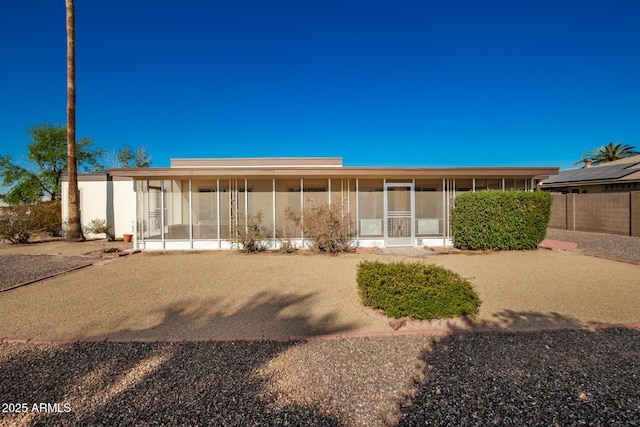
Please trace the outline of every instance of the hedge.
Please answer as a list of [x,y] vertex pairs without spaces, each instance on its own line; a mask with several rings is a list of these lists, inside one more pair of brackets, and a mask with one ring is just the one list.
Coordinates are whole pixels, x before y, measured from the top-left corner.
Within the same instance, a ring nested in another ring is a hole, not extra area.
[[364,304],[375,309],[380,309],[387,315],[395,318],[410,317],[415,319],[428,320],[439,318],[451,318],[466,315],[475,316],[478,312],[481,301],[469,281],[449,270],[433,265],[426,265],[418,263],[384,263],[377,261],[363,261],[358,265],[357,280],[358,286]]
[[535,249],[540,242],[544,239],[551,212],[552,196],[549,192],[529,192],[517,190],[505,191],[490,190],[478,192],[468,192],[455,197],[454,206],[451,212],[451,223],[455,246],[460,249],[481,250],[518,250]]

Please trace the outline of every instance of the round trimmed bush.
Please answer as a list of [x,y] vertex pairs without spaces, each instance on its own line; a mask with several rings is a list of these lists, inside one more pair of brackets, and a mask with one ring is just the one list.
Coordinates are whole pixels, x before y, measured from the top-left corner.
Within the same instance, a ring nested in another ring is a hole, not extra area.
[[438,266],[418,263],[384,263],[377,261],[363,261],[358,265],[357,280],[359,290],[364,304],[375,309],[380,309],[387,315],[394,318],[410,317],[415,319],[426,320],[457,317],[467,315],[473,316],[477,315],[481,301],[470,282],[454,272]]

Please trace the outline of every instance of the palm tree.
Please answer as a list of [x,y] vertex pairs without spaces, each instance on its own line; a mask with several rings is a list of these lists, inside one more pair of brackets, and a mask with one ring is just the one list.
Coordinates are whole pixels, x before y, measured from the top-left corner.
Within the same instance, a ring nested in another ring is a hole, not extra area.
[[583,154],[582,159],[573,164],[576,165],[590,160],[593,165],[605,163],[640,154],[640,152],[635,151],[636,146],[631,146],[627,144],[623,145],[619,142],[614,143],[610,142],[610,143],[599,148]]
[[66,10],[67,52],[67,132],[68,168],[69,184],[68,189],[69,193],[68,198],[68,221],[66,233],[66,240],[71,241],[79,241],[84,240],[81,224],[78,196],[77,164],[76,153],[76,127],[75,118],[76,102],[75,79],[75,31],[74,0],[65,0]]

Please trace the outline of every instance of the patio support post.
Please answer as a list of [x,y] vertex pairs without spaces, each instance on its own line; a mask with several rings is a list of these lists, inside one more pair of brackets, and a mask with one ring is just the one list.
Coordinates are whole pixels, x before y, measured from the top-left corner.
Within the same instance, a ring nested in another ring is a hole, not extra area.
[[232,221],[230,221],[229,235],[233,238],[238,236],[234,236],[234,227],[235,225],[235,230],[239,231],[238,225],[239,223],[238,200],[239,195],[238,182],[237,178],[235,179],[230,179],[230,188],[232,188],[233,199],[230,204],[230,211],[233,217]]
[[443,228],[442,232],[443,242],[443,246],[446,246],[446,236],[445,225],[446,219],[445,221],[446,215],[446,181],[444,177],[442,180],[442,208]]
[[[351,228],[350,215],[351,211],[350,206],[350,189],[349,185],[351,180],[348,178],[346,180],[347,210],[347,214],[349,218],[349,235],[351,235]],[[345,205],[344,207],[345,189],[345,179],[341,177],[341,202],[342,214],[344,218],[344,211]]]
[[359,245],[360,228],[359,207],[359,178],[356,178],[356,190],[355,188],[356,194],[356,207],[355,205],[356,213],[356,243],[358,247]]
[[275,245],[277,237],[276,222],[276,181],[274,177],[272,180],[272,221],[273,233],[274,245]]
[[[146,191],[144,197],[146,196],[146,208],[147,226],[148,230],[150,230],[151,225],[150,204],[150,197],[149,184],[149,180],[146,180],[146,184],[145,189]],[[143,228],[142,235],[144,241],[144,226]],[[143,206],[143,209],[145,209],[145,206]],[[151,235],[150,231],[149,231],[150,237]],[[144,211],[143,214],[144,216]]]
[[443,196],[443,237],[446,239],[448,236],[448,229],[449,199],[448,191],[449,183],[449,179],[444,177]]
[[303,178],[300,178],[300,191],[301,197],[300,195],[301,201],[300,199],[301,207],[301,238],[301,244],[303,248],[304,246],[304,229],[303,231],[304,223],[304,193],[303,182]]
[[[454,177],[451,181],[451,185],[453,196],[452,202],[454,207],[455,207],[455,198],[457,195],[457,191],[456,180]],[[449,214],[449,233],[451,236],[452,232],[452,227],[450,221],[450,211]]]
[[221,241],[220,237],[221,229],[221,220],[220,213],[221,215],[220,202],[220,178],[216,179],[216,195],[217,201],[216,205],[217,209],[217,232],[218,248],[221,249]]
[[248,195],[247,180],[245,177],[244,184],[244,201],[245,207],[244,211],[245,221],[245,233],[248,233]]
[[417,246],[416,231],[415,208],[415,179],[416,178],[412,179],[412,184],[410,200],[411,210],[411,230],[412,246]]
[[[349,215],[350,212],[350,208],[349,210],[350,202],[349,198],[350,194],[348,193],[349,185],[349,178],[340,178],[340,184],[341,188],[340,189],[341,211],[343,218],[345,214],[345,207]],[[346,207],[345,204],[345,192],[346,194]],[[346,190],[344,189],[346,185]]]
[[164,231],[165,221],[165,214],[164,216],[165,208],[165,180],[163,179],[159,182],[161,182],[161,213],[160,217],[161,221],[161,236],[162,248],[165,249],[165,235]]
[[192,210],[192,181],[190,178],[188,182],[189,198],[189,234],[190,246],[192,250],[193,248],[193,230],[192,217],[193,219]]
[[[345,206],[345,192],[347,195],[347,202],[346,204],[347,212],[350,213],[350,202],[349,197],[350,195],[348,191],[349,189],[349,183],[350,179],[349,178],[343,179],[345,178],[341,178],[340,181],[341,186],[340,190],[341,190],[340,196],[341,204],[341,211],[343,216],[344,216]],[[345,189],[345,180],[346,182],[346,192]]]
[[387,216],[388,210],[388,203],[386,181],[386,177],[383,180],[383,244],[385,248],[387,246],[388,238],[388,228],[387,224],[388,220]]

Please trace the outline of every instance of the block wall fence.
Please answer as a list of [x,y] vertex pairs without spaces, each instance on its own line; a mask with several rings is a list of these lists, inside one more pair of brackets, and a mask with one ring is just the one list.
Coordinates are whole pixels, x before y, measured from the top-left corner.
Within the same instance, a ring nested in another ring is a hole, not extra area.
[[627,192],[629,193],[593,194],[562,194],[554,195],[549,228],[594,232],[608,233],[622,235],[640,236],[640,192]]

